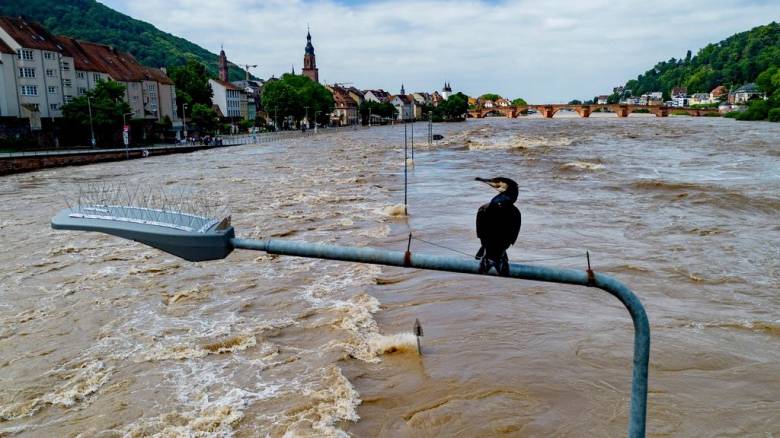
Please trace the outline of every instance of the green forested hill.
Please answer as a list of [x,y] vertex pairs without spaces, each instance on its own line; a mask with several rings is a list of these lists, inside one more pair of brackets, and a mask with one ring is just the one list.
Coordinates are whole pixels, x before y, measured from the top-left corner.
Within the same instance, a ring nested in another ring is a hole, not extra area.
[[651,69],[626,83],[626,87],[636,96],[653,91],[662,91],[667,99],[672,87],[682,86],[687,87],[688,93],[709,92],[718,85],[737,86],[750,82],[755,82],[759,75],[772,67],[780,67],[780,25],[774,22],[732,36],[716,44],[710,44],[703,48],[693,57],[689,50],[684,58],[678,59],[673,58],[658,63]]
[[[144,65],[155,67],[183,65],[190,56],[207,66],[210,73],[215,76],[217,72],[217,55],[193,43],[160,30],[148,23],[129,17],[93,0],[2,0],[0,4],[0,15],[13,16],[24,16],[29,19],[40,23],[53,33],[114,46],[121,50],[129,52]],[[245,78],[245,71],[231,64],[229,75],[231,80],[240,80]]]

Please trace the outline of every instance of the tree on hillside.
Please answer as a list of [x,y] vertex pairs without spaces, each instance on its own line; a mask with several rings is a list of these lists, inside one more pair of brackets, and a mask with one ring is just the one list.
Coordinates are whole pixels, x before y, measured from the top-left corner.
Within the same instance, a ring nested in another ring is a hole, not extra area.
[[313,120],[315,113],[319,112],[322,121],[334,106],[333,96],[327,88],[305,76],[285,74],[278,80],[267,83],[263,89],[262,104],[268,114],[273,118],[277,117],[281,119],[292,116],[294,121],[301,121],[308,111],[309,120]]
[[502,98],[500,95],[493,93],[486,93],[479,97],[483,101],[492,101],[494,102]]
[[88,91],[83,95],[75,98],[69,103],[62,106],[64,128],[66,137],[76,144],[91,144],[91,129],[94,130],[95,137],[97,145],[108,146],[114,146],[121,143],[123,116],[131,112],[131,108],[124,100],[126,87],[122,84],[114,81],[100,81],[94,89]]
[[512,105],[517,106],[523,106],[527,105],[527,102],[522,98],[517,98],[512,101]]
[[569,105],[581,105],[582,103],[583,102],[577,99],[574,99],[568,102]]
[[182,115],[182,105],[186,103],[191,110],[196,103],[211,107],[213,92],[208,82],[209,76],[205,66],[193,58],[189,58],[186,65],[175,67],[171,67],[168,72],[169,77],[175,82],[176,89],[178,112]]
[[625,88],[631,90],[635,96],[661,90],[666,98],[674,86],[686,86],[689,93],[709,92],[717,86],[722,85],[732,88],[755,80],[763,72],[773,66],[780,67],[780,24],[774,23],[754,28],[749,31],[736,34],[716,44],[710,44],[702,48],[694,57],[689,50],[684,59],[678,60],[674,58],[657,63],[653,68],[626,83]]
[[[212,74],[217,74],[216,55],[191,42],[163,31],[146,22],[138,20],[116,11],[95,0],[25,0],[23,1],[0,1],[0,15],[11,16],[23,16],[30,20],[37,21],[54,34],[67,36],[88,41],[109,45],[133,55],[141,64],[154,67],[184,65],[191,56],[205,64],[208,71]],[[232,64],[228,66],[230,80],[242,80],[245,74],[243,70]]]

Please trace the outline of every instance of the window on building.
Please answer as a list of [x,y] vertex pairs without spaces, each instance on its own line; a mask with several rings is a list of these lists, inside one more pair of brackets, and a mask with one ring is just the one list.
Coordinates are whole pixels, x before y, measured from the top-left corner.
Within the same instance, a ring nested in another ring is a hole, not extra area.
[[51,78],[55,77],[55,70],[53,69],[46,69],[46,76]]
[[39,104],[35,103],[33,104],[29,104],[29,108],[30,106],[33,111],[39,111]]
[[62,64],[62,70],[67,71],[71,70],[70,69],[70,63],[66,61],[63,61]]
[[66,88],[70,88],[72,85],[72,81],[69,79],[63,79],[63,84]]
[[99,73],[93,73],[93,79],[95,82],[99,82],[101,79],[101,77]]
[[19,74],[20,78],[35,78],[35,68],[29,67],[22,67],[20,68],[19,69]]
[[48,86],[48,94],[56,94],[57,92],[57,88],[54,86]]
[[44,54],[44,58],[48,60],[52,60],[55,59],[55,55],[54,52],[45,51]]
[[69,103],[73,100],[73,96],[67,95],[64,96],[64,101],[66,104]]
[[36,96],[38,95],[37,86],[33,85],[22,85],[21,88],[21,95],[26,96]]
[[85,79],[85,72],[83,72],[79,71],[78,73],[77,71],[77,78],[80,79]]
[[32,50],[24,49],[18,49],[17,51],[17,55],[18,59],[23,60],[33,60],[33,52]]
[[54,103],[53,103],[51,104],[50,105],[50,110],[53,111],[58,111],[58,104]]
[[87,90],[83,87],[79,87],[77,90],[78,97],[79,96],[85,95]]

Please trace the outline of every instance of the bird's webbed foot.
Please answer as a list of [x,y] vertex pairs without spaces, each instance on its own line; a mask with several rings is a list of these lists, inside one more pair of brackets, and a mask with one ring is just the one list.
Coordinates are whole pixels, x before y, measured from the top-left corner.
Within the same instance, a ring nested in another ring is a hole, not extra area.
[[479,269],[479,273],[481,274],[485,274],[489,272],[493,265],[493,263],[486,257],[482,257],[480,262]]
[[505,251],[498,261],[496,265],[496,269],[499,275],[502,276],[508,277],[510,272],[509,260]]

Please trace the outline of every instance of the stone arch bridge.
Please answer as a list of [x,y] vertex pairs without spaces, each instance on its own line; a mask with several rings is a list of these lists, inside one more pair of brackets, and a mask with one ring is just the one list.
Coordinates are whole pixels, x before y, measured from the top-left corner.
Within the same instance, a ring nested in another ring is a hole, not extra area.
[[614,113],[619,117],[626,117],[632,113],[640,110],[649,112],[659,117],[666,117],[674,111],[684,112],[691,116],[719,115],[718,109],[707,109],[687,108],[669,107],[658,105],[600,104],[544,104],[540,105],[500,106],[468,110],[468,117],[475,118],[483,118],[491,114],[502,115],[508,118],[515,118],[523,114],[527,114],[528,110],[534,110],[545,118],[551,118],[561,110],[575,111],[580,117],[589,117],[593,112],[602,111]]

